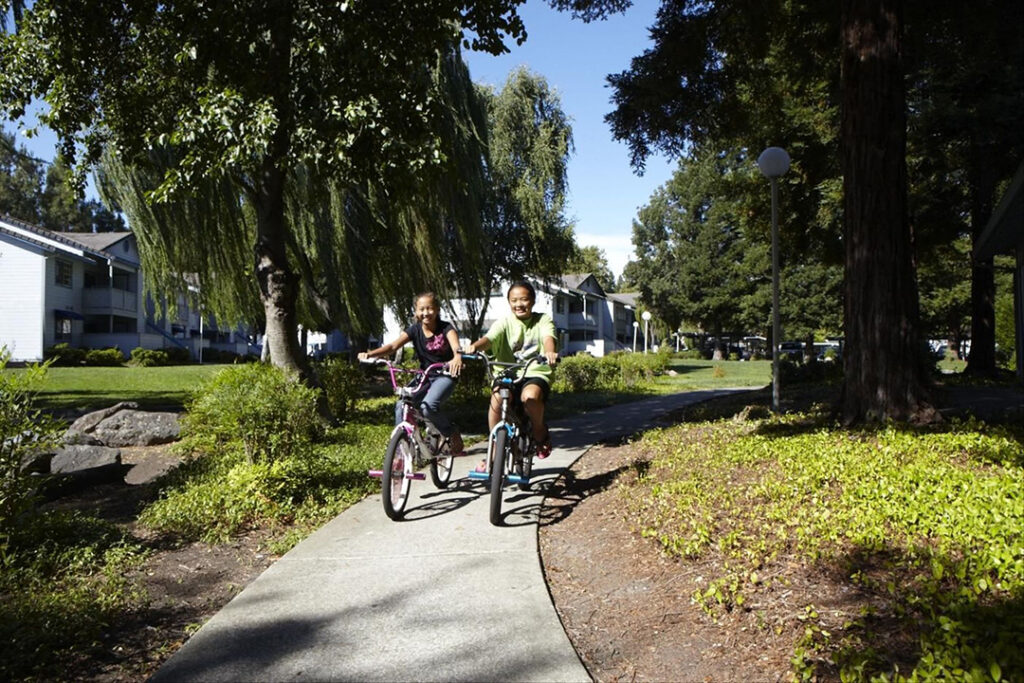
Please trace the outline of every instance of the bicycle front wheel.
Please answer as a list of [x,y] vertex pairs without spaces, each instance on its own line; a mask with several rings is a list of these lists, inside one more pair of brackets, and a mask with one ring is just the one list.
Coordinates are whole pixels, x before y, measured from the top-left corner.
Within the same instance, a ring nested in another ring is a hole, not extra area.
[[[434,456],[431,460],[430,465],[430,472],[431,478],[435,486],[440,489],[446,488],[451,478],[454,462],[454,457],[450,455],[450,445],[447,440],[442,437],[439,434],[431,438],[431,446]],[[447,445],[448,453],[441,452]]]
[[525,491],[530,489],[530,485],[529,480],[532,473],[532,462],[535,449],[531,438],[526,437],[522,437],[520,443],[520,447],[515,468],[515,473],[523,479],[518,485],[520,489]]
[[490,521],[492,525],[500,526],[504,473],[506,467],[508,436],[506,428],[498,428],[491,446],[492,450],[492,457],[490,471]]
[[415,447],[407,433],[401,429],[395,432],[391,439],[386,452],[381,480],[382,484],[382,499],[385,512],[390,519],[399,520],[403,517],[409,494],[411,483],[411,479],[405,475],[412,472],[415,451]]

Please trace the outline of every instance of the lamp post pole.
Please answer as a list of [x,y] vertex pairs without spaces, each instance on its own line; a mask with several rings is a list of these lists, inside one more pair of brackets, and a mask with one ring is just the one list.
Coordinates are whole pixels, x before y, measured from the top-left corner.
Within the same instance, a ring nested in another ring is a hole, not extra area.
[[633,350],[634,354],[636,352],[637,338],[637,332],[639,324],[635,319],[633,322]]
[[780,379],[779,352],[781,332],[779,305],[779,257],[778,234],[778,179],[789,169],[790,159],[784,149],[777,147],[769,147],[762,152],[757,161],[760,172],[770,179],[771,195],[772,249],[772,408],[775,413],[780,412]]
[[649,311],[645,311],[641,314],[644,321],[644,353],[646,354],[648,351],[648,323],[652,316]]

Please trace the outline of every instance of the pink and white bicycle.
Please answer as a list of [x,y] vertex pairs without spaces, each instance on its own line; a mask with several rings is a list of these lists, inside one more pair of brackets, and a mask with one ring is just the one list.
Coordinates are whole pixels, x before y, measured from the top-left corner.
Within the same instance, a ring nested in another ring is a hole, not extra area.
[[416,470],[429,463],[431,480],[437,488],[446,488],[451,478],[454,460],[448,438],[441,435],[433,425],[422,415],[419,406],[429,386],[431,377],[446,373],[446,363],[435,363],[422,370],[405,368],[388,359],[368,359],[361,362],[387,365],[391,383],[402,404],[402,419],[391,434],[381,470],[370,470],[369,475],[381,479],[382,500],[385,512],[391,520],[402,520],[409,497],[412,481],[425,479],[425,475]]

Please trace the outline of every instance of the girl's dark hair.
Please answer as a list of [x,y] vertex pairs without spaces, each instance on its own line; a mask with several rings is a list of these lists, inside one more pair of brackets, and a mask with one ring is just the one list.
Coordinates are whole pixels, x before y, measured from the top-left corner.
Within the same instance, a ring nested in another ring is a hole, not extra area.
[[535,287],[529,282],[525,280],[517,280],[512,283],[508,289],[506,295],[506,299],[508,299],[513,288],[521,288],[526,289],[529,293],[531,301],[536,302],[537,299]]
[[440,302],[438,297],[436,293],[428,290],[419,293],[415,295],[413,302],[415,307],[419,300],[423,298],[428,297],[432,299],[435,306],[436,307],[440,308]]

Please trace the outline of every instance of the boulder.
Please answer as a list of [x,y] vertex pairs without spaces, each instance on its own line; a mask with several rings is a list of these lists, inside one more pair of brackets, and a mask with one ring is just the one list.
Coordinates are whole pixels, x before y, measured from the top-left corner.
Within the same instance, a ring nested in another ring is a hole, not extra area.
[[68,473],[103,468],[120,470],[121,456],[119,449],[93,445],[66,445],[58,449],[50,462],[50,473]]
[[133,402],[119,402],[113,406],[86,414],[77,419],[70,426],[67,431],[78,433],[89,433],[102,421],[120,410],[131,409],[137,409],[138,405]]
[[148,446],[169,443],[178,439],[180,432],[178,414],[171,412],[152,412],[127,409],[118,411],[100,421],[91,431],[91,435],[106,445],[114,447],[127,446]]

